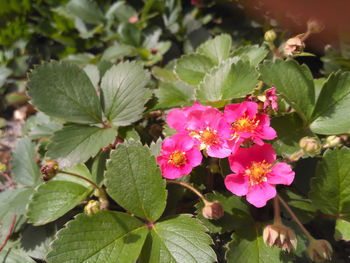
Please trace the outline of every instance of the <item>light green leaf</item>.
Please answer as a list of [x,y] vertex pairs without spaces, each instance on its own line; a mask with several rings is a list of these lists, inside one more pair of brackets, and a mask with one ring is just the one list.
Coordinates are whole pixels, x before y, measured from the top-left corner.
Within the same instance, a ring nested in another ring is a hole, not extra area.
[[99,86],[100,77],[100,73],[97,66],[92,64],[87,64],[83,69],[89,78],[94,87],[95,87],[96,91],[98,90]]
[[308,197],[312,200],[314,206],[326,214],[335,215],[350,211],[350,162],[346,161],[350,159],[350,149],[345,147],[341,148],[342,149],[327,150],[323,156],[322,161],[317,164],[316,175],[311,181],[311,190]]
[[[293,112],[290,114],[273,118],[271,120],[271,126],[275,129],[277,134],[277,138],[273,142],[272,144],[277,154],[285,157],[289,157],[290,155],[299,151],[300,149],[299,143],[300,139],[306,136],[314,137],[315,135],[308,129],[304,129],[302,120],[297,113]],[[290,128],[293,127],[293,129]]]
[[318,98],[323,86],[326,81],[326,78],[317,78],[319,79],[314,79],[315,93],[315,97],[317,103]]
[[279,59],[274,62],[266,61],[259,66],[261,77],[265,84],[271,86],[273,85],[281,95],[295,110],[305,122],[310,121],[315,102],[315,95],[313,79],[312,75],[308,67],[305,65],[300,66],[295,60],[284,61]]
[[266,56],[268,54],[268,50],[267,49],[263,47],[259,47],[258,45],[246,45],[248,46],[244,46],[234,51],[231,55],[231,57],[238,56],[242,58],[247,57],[251,64],[255,66],[256,65],[260,63]]
[[350,222],[346,220],[342,219],[337,219],[336,221],[335,232],[334,237],[336,241],[341,240],[350,241]]
[[118,262],[127,263],[131,263],[135,262],[141,250],[148,232],[146,226],[136,218],[124,213],[108,211],[102,211],[96,215],[90,216],[81,214],[67,224],[67,227],[58,232],[56,240],[52,244],[52,250],[47,256],[47,263],[65,263],[94,262],[113,263]]
[[158,90],[153,91],[158,99],[158,104],[154,108],[169,108],[184,105],[192,104],[194,100],[194,88],[181,81],[177,81],[172,83],[168,83],[160,82]]
[[9,77],[11,75],[12,71],[11,69],[4,66],[1,66],[0,69],[0,88],[5,84],[7,77]]
[[54,135],[51,142],[48,146],[47,157],[58,162],[60,167],[71,167],[76,165],[79,163],[87,161],[90,157],[95,156],[99,150],[111,143],[115,140],[116,132],[114,128],[103,129],[98,127],[73,124],[65,125],[62,130],[57,131]]
[[30,141],[28,137],[24,137],[17,141],[16,145],[13,150],[12,155],[11,165],[12,173],[14,174],[16,182],[23,185],[30,186],[36,185],[40,182],[41,174],[38,166],[36,162],[35,155],[34,144]]
[[321,91],[314,110],[312,119],[314,120],[310,127],[315,133],[331,135],[336,134],[348,133],[350,130],[350,122],[348,117],[350,113],[350,72],[346,72],[342,73],[339,72],[331,75],[324,85]]
[[121,23],[118,27],[118,34],[121,41],[122,42],[128,45],[130,45],[134,47],[139,47],[141,43],[142,35],[142,33],[140,29],[134,24],[127,22],[125,23]]
[[3,263],[35,263],[35,261],[33,259],[26,255],[26,253],[20,250],[11,248],[7,250],[5,249],[1,251],[0,252],[0,261]]
[[[63,173],[59,173],[51,180],[56,181],[67,181],[76,183],[81,185],[87,188],[91,187],[91,184],[88,182],[80,178],[70,175]],[[77,166],[63,169],[61,170],[68,172],[74,173],[82,176],[90,180],[93,180],[89,170],[86,166],[85,164],[78,164]]]
[[197,54],[187,54],[176,60],[175,72],[180,79],[190,85],[197,86],[201,81],[204,77],[206,73],[210,71],[214,64],[209,58],[203,55]]
[[157,157],[161,154],[160,153],[162,146],[162,142],[163,142],[162,138],[159,137],[157,141],[156,142],[152,141],[150,145],[150,150],[153,156]]
[[202,210],[204,206],[203,202],[199,202],[196,206],[197,210],[196,211],[198,219],[209,229],[210,233],[220,233],[229,232],[234,230],[239,232],[242,227],[248,224],[253,224],[253,220],[250,214],[248,207],[241,201],[241,197],[236,196],[229,193],[225,194],[217,193],[210,193],[205,195],[205,198],[209,201],[219,201],[223,207],[225,213],[220,219],[216,220],[210,220],[205,218],[202,214]]
[[217,65],[228,58],[229,57],[232,41],[231,37],[227,34],[221,34],[212,39],[209,40],[200,45],[197,49],[197,53],[201,54],[207,57],[209,57],[212,62]]
[[232,234],[232,241],[228,245],[228,249],[226,253],[226,257],[227,263],[253,263],[277,263],[284,262],[280,258],[280,249],[276,247],[269,248],[263,241],[262,235],[260,230],[256,229],[252,226],[247,229],[244,236],[240,236],[235,233]]
[[49,63],[45,63],[37,67],[29,74],[28,91],[32,104],[36,106],[39,110],[51,116],[61,118],[68,121],[79,123],[97,123],[102,122],[102,111],[97,93],[89,78],[84,71],[77,66],[73,64],[65,62],[59,63],[54,61]]
[[232,58],[227,60],[218,66],[212,69],[210,73],[206,74],[203,80],[200,84],[196,95],[197,99],[201,102],[212,101],[225,100],[235,98],[243,97],[251,92],[256,86],[258,82],[258,74],[248,61],[239,61],[235,63],[236,58]]
[[178,80],[178,78],[175,73],[174,73],[168,69],[164,68],[161,68],[157,66],[156,66],[152,68],[152,72],[153,76],[162,82],[174,82]]
[[198,220],[191,218],[191,215],[179,215],[167,218],[155,224],[146,240],[145,244],[140,257],[140,263],[209,263],[217,261],[215,253],[210,246],[212,242],[210,237],[205,232],[205,227],[200,224]]
[[144,71],[142,66],[133,62],[124,62],[117,65],[115,65],[107,71],[102,79],[101,85],[101,89],[104,102],[104,110],[108,119],[116,125],[122,126],[126,126],[140,119],[144,109],[144,105],[146,101],[144,97],[146,93],[145,87],[148,82],[150,77],[148,72]]
[[91,0],[71,0],[66,6],[69,11],[76,16],[82,20],[87,23],[96,25],[101,23],[104,19],[104,16],[101,10],[98,6],[95,1]]
[[106,49],[105,50],[102,55],[101,60],[105,60],[113,62],[116,62],[118,58],[119,59],[123,57],[132,55],[134,51],[133,47],[132,47],[128,45],[118,43],[114,43],[114,44]]
[[127,210],[139,217],[153,221],[157,220],[162,214],[165,208],[167,193],[165,189],[165,180],[163,180],[155,159],[151,154],[148,146],[142,146],[140,142],[131,140],[117,145],[115,151],[111,151],[110,160],[107,164],[107,171],[105,175],[105,184],[109,195],[120,205]]
[[50,117],[42,112],[38,112],[35,116],[31,116],[26,122],[26,127],[23,132],[24,134],[27,133],[27,129],[29,130],[28,135],[31,140],[39,139],[43,137],[49,137],[53,135],[53,133],[59,130],[63,127],[61,123],[55,121]]
[[50,181],[43,184],[38,187],[32,197],[28,206],[27,215],[29,222],[35,225],[43,225],[53,221],[59,218],[79,204],[80,202],[84,200],[91,190],[79,184],[67,181]]

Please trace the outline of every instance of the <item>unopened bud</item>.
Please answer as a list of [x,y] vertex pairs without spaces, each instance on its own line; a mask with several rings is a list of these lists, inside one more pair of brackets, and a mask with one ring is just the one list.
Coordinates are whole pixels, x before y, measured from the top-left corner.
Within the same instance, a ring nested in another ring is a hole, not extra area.
[[298,37],[294,37],[287,40],[283,47],[283,53],[287,56],[291,56],[296,55],[302,53],[305,46],[304,42]]
[[99,201],[94,200],[90,200],[86,206],[84,208],[84,212],[88,215],[90,216],[93,215],[97,214],[101,209],[101,205]]
[[332,136],[328,136],[326,140],[326,145],[325,143],[324,148],[333,147],[337,147],[342,145],[342,141],[340,137],[333,135]]
[[46,181],[50,180],[51,179],[57,174],[58,170],[58,163],[55,161],[47,161],[46,164],[41,167],[40,171],[42,175],[43,180]]
[[330,260],[333,252],[332,248],[328,241],[324,240],[313,240],[309,246],[306,252],[308,257],[313,261],[316,262],[322,262],[326,260]]
[[263,231],[263,241],[271,247],[274,246],[280,247],[283,251],[288,251],[289,253],[292,247],[295,251],[297,246],[297,241],[296,236],[293,230],[287,227],[280,223],[275,223],[277,224],[266,226]]
[[307,23],[307,28],[310,33],[320,33],[324,28],[324,24],[322,23],[318,20],[314,19],[310,19]]
[[271,30],[266,31],[264,36],[264,40],[268,42],[273,42],[276,38],[277,36],[274,30],[273,29],[269,29]]
[[224,213],[224,210],[220,202],[219,201],[216,201],[212,202],[207,202],[202,210],[202,214],[205,218],[210,219],[218,219],[222,217]]
[[299,145],[300,147],[303,151],[312,155],[312,154],[316,154],[319,153],[322,147],[318,140],[314,138],[308,137],[304,137],[300,140]]
[[136,16],[132,17],[129,18],[129,23],[133,24],[134,23],[138,22],[138,17]]

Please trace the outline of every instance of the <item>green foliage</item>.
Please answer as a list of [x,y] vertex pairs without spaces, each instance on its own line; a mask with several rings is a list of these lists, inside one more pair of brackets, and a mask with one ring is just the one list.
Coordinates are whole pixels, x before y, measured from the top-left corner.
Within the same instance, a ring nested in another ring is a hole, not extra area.
[[107,164],[107,168],[105,185],[106,185],[108,194],[121,206],[141,218],[153,221],[157,220],[162,214],[165,208],[167,194],[165,188],[165,182],[162,178],[159,168],[157,166],[155,159],[151,154],[149,148],[133,140],[131,140],[117,146],[115,151],[111,153],[111,159]]
[[207,41],[198,47],[197,52],[198,53],[203,55],[207,57],[216,65],[218,65],[222,62],[226,60],[229,56],[231,48],[231,43],[232,41],[230,36],[226,34],[223,34],[218,36],[213,39]]

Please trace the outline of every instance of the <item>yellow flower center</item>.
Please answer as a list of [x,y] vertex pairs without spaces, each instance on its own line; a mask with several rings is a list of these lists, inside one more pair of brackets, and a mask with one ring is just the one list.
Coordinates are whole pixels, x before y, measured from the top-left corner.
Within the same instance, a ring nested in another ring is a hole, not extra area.
[[185,153],[186,152],[176,150],[169,155],[169,160],[168,162],[177,167],[179,167],[185,164],[186,164],[187,159]]
[[192,137],[200,141],[200,150],[208,149],[211,146],[219,143],[220,142],[220,138],[217,133],[217,131],[212,129],[209,127],[207,127],[207,128],[198,132],[198,131],[191,130],[189,134]]
[[268,163],[265,160],[261,162],[252,162],[251,166],[249,167],[245,170],[245,175],[243,176],[249,176],[250,185],[260,184],[262,182],[267,180],[267,174],[271,172],[272,164]]
[[255,115],[253,119],[250,119],[245,113],[243,116],[236,121],[232,123],[232,126],[236,133],[245,132],[252,132],[255,130],[259,123],[259,119],[257,122]]

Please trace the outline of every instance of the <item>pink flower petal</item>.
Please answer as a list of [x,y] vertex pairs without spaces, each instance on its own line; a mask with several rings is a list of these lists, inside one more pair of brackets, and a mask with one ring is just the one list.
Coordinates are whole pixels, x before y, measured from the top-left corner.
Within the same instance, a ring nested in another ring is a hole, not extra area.
[[265,182],[255,185],[251,186],[248,190],[248,192],[246,196],[247,201],[255,206],[259,208],[265,206],[267,201],[275,197],[276,195],[276,191],[275,187]]
[[225,158],[229,156],[230,156],[231,152],[231,147],[226,143],[228,142],[220,142],[219,144],[210,146],[207,150],[207,152],[208,156],[218,158]]
[[180,133],[174,135],[170,138],[174,141],[174,149],[172,150],[178,150],[187,151],[193,148],[194,144],[194,142],[193,138],[186,134]]
[[247,176],[243,176],[243,174],[230,174],[226,176],[225,180],[225,184],[226,188],[234,194],[238,196],[243,196],[247,194],[249,186],[249,179]]
[[195,148],[192,149],[186,152],[186,158],[188,159],[188,163],[193,167],[200,165],[202,161],[202,155],[199,149]]
[[167,178],[168,179],[174,179],[182,177],[183,173],[182,172],[183,169],[180,169],[168,163],[163,163],[165,164],[161,165],[161,170],[163,177]]
[[293,182],[295,175],[294,171],[293,171],[289,165],[283,162],[279,162],[274,165],[271,172],[269,174],[267,178],[267,182],[271,184],[280,184],[289,185]]
[[185,130],[186,119],[186,115],[183,111],[178,108],[175,108],[168,113],[167,118],[167,122],[170,128],[172,128],[180,132]]

